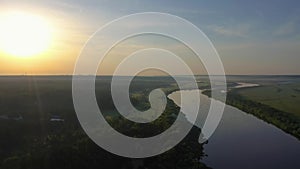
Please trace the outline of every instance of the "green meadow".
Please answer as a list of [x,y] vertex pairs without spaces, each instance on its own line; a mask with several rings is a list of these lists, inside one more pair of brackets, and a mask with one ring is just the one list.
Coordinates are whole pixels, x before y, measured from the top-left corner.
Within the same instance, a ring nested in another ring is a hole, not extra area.
[[239,88],[238,93],[248,99],[267,105],[276,109],[290,113],[300,118],[300,83],[295,83],[293,84],[284,84],[264,85],[259,87],[249,88],[240,89]]

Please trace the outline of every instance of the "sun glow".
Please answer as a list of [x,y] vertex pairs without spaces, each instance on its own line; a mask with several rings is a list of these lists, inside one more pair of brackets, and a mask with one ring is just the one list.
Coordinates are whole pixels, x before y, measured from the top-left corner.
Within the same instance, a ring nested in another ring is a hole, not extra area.
[[51,26],[41,17],[25,13],[14,12],[16,13],[10,13],[4,14],[0,16],[0,50],[5,53],[13,56],[20,57],[28,57],[36,55],[46,50],[50,45],[52,38],[52,33]]

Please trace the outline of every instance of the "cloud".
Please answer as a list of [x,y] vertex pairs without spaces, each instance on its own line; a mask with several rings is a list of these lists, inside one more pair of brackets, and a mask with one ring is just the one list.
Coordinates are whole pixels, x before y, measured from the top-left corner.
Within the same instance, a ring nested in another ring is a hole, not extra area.
[[241,37],[243,38],[248,37],[250,31],[251,25],[249,24],[238,24],[236,25],[224,26],[214,25],[208,26],[208,30],[209,29],[215,33],[224,36],[237,37]]
[[284,24],[279,26],[273,33],[273,34],[278,36],[289,35],[295,33],[296,29],[297,31],[296,24],[294,21],[290,21]]

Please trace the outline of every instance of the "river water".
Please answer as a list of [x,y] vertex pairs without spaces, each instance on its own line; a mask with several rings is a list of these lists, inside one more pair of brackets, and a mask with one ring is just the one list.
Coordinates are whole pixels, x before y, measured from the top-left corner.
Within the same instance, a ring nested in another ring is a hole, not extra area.
[[[300,169],[300,141],[294,137],[271,125],[253,116],[231,106],[226,106],[221,122],[213,135],[208,139],[208,144],[204,145],[204,150],[207,155],[203,160],[204,163],[215,169]],[[210,103],[210,98],[200,93],[200,102],[201,104],[199,113],[195,125],[202,127],[206,117]],[[180,94],[186,94],[188,95],[194,92],[199,92],[199,90],[185,90],[171,93],[168,97],[174,101],[180,107]],[[185,113],[188,120],[192,121],[190,113],[182,112]],[[191,100],[190,104],[193,104],[193,100]]]

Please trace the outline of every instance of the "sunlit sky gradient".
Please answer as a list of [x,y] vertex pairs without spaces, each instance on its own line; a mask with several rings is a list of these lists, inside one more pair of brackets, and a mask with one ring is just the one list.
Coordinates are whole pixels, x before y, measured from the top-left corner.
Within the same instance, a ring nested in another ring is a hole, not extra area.
[[211,40],[219,53],[224,65],[227,74],[300,74],[300,4],[297,0],[293,1],[278,1],[280,0],[266,1],[257,0],[251,1],[202,1],[198,0],[190,1],[159,0],[143,1],[122,0],[118,1],[102,0],[53,0],[49,1],[37,0],[26,0],[22,1],[6,0],[0,0],[0,14],[11,11],[17,11],[26,12],[40,16],[51,23],[54,29],[53,41],[47,51],[37,56],[26,58],[17,58],[0,52],[0,74],[63,74],[72,74],[76,59],[82,47],[91,34],[106,23],[121,16],[139,12],[161,12],[173,14],[184,18],[198,26]]

